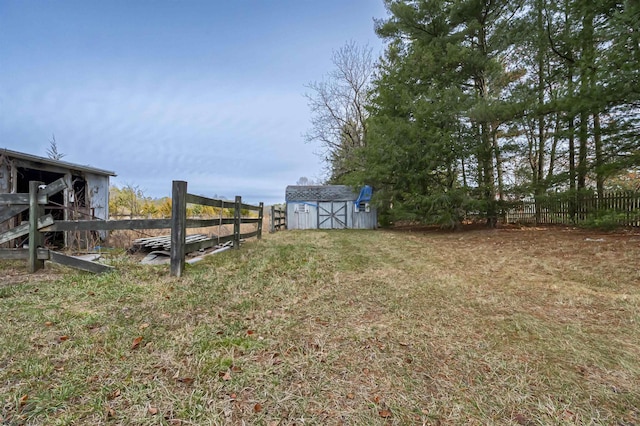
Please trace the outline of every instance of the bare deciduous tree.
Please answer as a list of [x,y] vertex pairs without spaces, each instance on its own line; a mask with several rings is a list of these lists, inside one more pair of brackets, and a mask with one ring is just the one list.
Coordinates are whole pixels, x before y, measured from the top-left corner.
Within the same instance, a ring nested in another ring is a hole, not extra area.
[[306,87],[312,92],[305,94],[312,113],[310,130],[305,134],[306,142],[318,142],[321,146],[320,155],[329,168],[331,181],[340,181],[341,177],[354,169],[353,157],[354,151],[366,145],[366,120],[368,115],[366,107],[370,99],[370,84],[374,69],[374,62],[371,48],[367,46],[360,46],[351,41],[332,53],[332,62],[335,67],[322,81],[309,83]]

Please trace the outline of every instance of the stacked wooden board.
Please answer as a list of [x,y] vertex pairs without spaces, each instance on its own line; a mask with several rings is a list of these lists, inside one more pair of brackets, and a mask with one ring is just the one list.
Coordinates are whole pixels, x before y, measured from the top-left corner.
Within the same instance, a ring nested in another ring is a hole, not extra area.
[[[151,250],[160,250],[171,251],[171,235],[166,235],[164,236],[140,238],[133,241],[132,251]],[[195,234],[193,235],[186,236],[186,243],[196,242],[206,240],[212,238],[203,234]]]

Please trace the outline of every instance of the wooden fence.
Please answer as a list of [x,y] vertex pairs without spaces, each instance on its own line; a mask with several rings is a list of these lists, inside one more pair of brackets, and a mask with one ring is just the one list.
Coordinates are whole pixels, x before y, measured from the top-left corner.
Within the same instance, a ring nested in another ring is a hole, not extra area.
[[[171,275],[180,277],[183,273],[185,261],[185,253],[211,247],[223,242],[232,241],[235,249],[239,248],[241,239],[253,237],[261,238],[262,232],[263,210],[263,202],[256,206],[243,204],[240,196],[236,196],[234,202],[212,199],[187,193],[187,182],[181,181],[173,181],[172,196],[171,251]],[[193,227],[203,227],[220,225],[222,224],[233,224],[234,228],[233,234],[226,237],[218,237],[196,242],[185,244],[186,228]],[[186,208],[188,203],[221,208],[233,209],[234,218],[202,219],[187,219]],[[241,223],[257,223],[257,231],[241,234]],[[258,212],[258,218],[242,218],[242,210]]]
[[[166,219],[97,220],[56,221],[49,215],[43,216],[43,205],[47,204],[49,196],[61,191],[66,187],[65,182],[61,179],[45,186],[40,182],[30,182],[30,194],[0,194],[0,223],[28,209],[29,213],[29,223],[18,226],[0,234],[1,243],[29,234],[29,249],[0,249],[0,259],[27,259],[29,273],[43,268],[45,259],[51,261],[87,271],[99,273],[111,270],[109,266],[72,257],[41,247],[43,243],[42,233],[61,231],[100,231],[150,229],[171,229],[171,275],[180,277],[183,273],[186,253],[212,247],[223,242],[233,241],[233,248],[239,248],[240,240],[253,237],[262,238],[263,202],[256,206],[242,203],[241,197],[237,195],[234,202],[207,198],[187,193],[187,181],[173,181],[172,196],[172,218]],[[224,237],[217,237],[186,244],[186,228],[217,226],[224,224],[234,224],[234,234]],[[210,206],[233,210],[234,218],[198,219],[187,218],[186,203]],[[257,223],[257,231],[241,234],[241,224]],[[257,211],[258,218],[242,217],[242,211]]]
[[537,199],[509,203],[503,212],[503,220],[508,223],[555,224],[572,225],[591,224],[595,225],[636,227],[640,227],[640,192],[625,191],[619,192],[606,193],[601,197],[591,193],[577,194],[570,196],[566,194],[558,194],[546,195]]
[[279,230],[283,230],[287,228],[286,219],[286,210],[279,208],[275,206],[271,206],[270,211],[270,218],[269,222],[270,224],[270,233],[273,233]]

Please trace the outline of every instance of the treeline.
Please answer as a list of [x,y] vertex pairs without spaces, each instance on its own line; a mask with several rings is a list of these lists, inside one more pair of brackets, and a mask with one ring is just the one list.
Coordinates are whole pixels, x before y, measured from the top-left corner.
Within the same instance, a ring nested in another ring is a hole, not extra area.
[[388,44],[367,87],[366,121],[358,129],[358,149],[352,149],[353,120],[345,115],[343,124],[338,124],[337,148],[329,151],[332,181],[357,185],[372,184],[384,218],[391,220],[408,219],[454,226],[469,212],[479,212],[492,227],[509,201],[561,191],[579,198],[586,190],[602,195],[607,189],[634,189],[640,162],[640,2],[633,0],[433,0],[411,1],[385,0],[389,18],[376,22],[376,31]]
[[[170,197],[165,197],[156,199],[149,197],[144,194],[143,190],[136,186],[128,185],[121,187],[111,185],[109,195],[109,213],[113,218],[130,217],[163,218],[170,218],[172,213],[172,202]],[[230,209],[224,209],[196,204],[187,204],[187,217],[194,217],[214,218],[219,217],[233,217],[233,211]],[[248,210],[241,210],[244,216],[252,215]]]

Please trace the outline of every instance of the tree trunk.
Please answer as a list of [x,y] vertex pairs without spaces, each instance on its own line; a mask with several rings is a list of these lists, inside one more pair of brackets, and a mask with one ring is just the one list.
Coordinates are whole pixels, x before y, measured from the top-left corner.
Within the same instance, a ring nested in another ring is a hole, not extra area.
[[604,171],[601,169],[604,163],[603,154],[600,119],[599,113],[595,113],[593,116],[594,136],[595,151],[596,159],[596,178],[598,199],[601,200],[604,194],[604,179],[605,181]]

